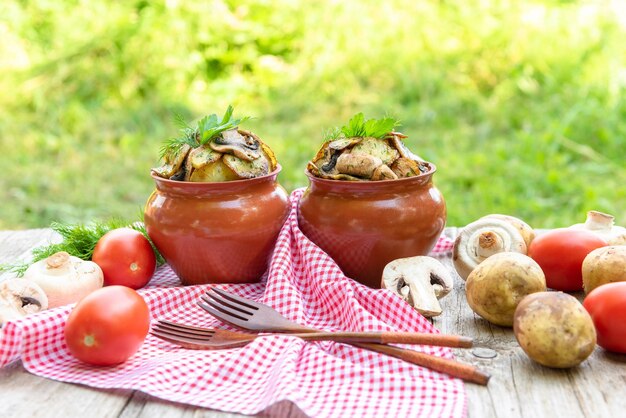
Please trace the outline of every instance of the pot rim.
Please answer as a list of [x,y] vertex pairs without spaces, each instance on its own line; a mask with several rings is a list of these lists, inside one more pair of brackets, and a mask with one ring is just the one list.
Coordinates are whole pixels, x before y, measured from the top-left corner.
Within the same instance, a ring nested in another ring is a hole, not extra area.
[[311,183],[330,187],[343,186],[358,189],[385,188],[392,186],[401,186],[413,182],[424,183],[428,181],[437,170],[436,165],[430,162],[426,161],[425,162],[429,167],[429,171],[420,174],[416,176],[388,180],[370,181],[358,181],[342,180],[326,179],[315,176],[309,172],[308,168],[304,169],[305,174],[309,179]]
[[248,179],[235,180],[219,182],[195,182],[172,180],[160,177],[151,172],[150,174],[155,182],[158,189],[165,189],[169,192],[178,192],[184,194],[206,191],[226,191],[235,189],[239,190],[245,188],[269,182],[275,181],[282,168],[281,164],[277,164],[276,169],[272,172],[266,175]]

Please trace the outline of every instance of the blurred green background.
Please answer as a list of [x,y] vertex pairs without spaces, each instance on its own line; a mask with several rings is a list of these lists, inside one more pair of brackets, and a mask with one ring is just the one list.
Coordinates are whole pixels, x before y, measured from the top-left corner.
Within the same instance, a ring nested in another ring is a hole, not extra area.
[[220,113],[232,102],[238,115],[250,114],[256,118],[245,124],[273,147],[284,169],[279,179],[288,190],[308,184],[303,172],[307,160],[314,155],[327,128],[344,123],[353,114],[362,110],[369,118],[390,114],[400,119],[412,150],[438,166],[435,182],[447,199],[450,225],[462,225],[493,211],[519,216],[536,227],[555,227],[583,221],[587,210],[598,209],[616,215],[618,223],[626,224],[626,5],[625,1],[425,1],[403,0],[369,1],[137,1],[3,0],[0,5],[0,229],[44,227],[54,220],[76,222],[117,215],[134,218],[154,187],[148,170],[156,164],[161,141],[178,133],[172,116],[176,111],[191,120],[207,113]]

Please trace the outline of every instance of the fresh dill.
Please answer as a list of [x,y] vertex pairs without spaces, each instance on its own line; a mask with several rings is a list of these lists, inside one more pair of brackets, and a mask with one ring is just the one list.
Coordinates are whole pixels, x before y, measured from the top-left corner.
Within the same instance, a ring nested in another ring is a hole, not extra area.
[[114,229],[125,227],[131,228],[140,232],[149,240],[157,257],[157,264],[162,265],[165,261],[148,236],[143,223],[128,221],[118,218],[113,218],[108,220],[95,222],[88,224],[69,224],[53,222],[50,227],[61,236],[62,242],[37,247],[32,250],[32,259],[27,262],[21,262],[0,265],[0,272],[13,272],[20,278],[29,266],[38,261],[46,258],[58,252],[63,251],[84,260],[91,260],[95,246],[101,237],[108,232]]
[[199,120],[195,128],[191,127],[180,114],[175,114],[175,122],[180,128],[180,133],[178,137],[167,139],[163,144],[160,150],[160,157],[161,159],[178,154],[184,145],[188,145],[193,148],[203,145],[209,142],[224,131],[236,128],[240,124],[249,119],[249,117],[245,116],[241,118],[233,118],[234,107],[230,104],[225,113],[221,119],[215,114],[208,115]]
[[399,126],[399,122],[397,119],[390,117],[386,117],[379,119],[365,119],[363,113],[358,113],[351,118],[348,123],[340,128],[335,128],[328,131],[325,135],[325,141],[334,140],[343,137],[347,138],[358,137],[366,137],[381,138],[385,137],[388,133],[392,132],[395,127]]

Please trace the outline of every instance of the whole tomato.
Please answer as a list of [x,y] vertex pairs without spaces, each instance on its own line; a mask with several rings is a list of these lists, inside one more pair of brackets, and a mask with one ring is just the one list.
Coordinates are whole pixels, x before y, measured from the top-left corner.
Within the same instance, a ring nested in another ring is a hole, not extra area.
[[563,228],[553,230],[538,236],[531,243],[527,254],[540,265],[545,275],[547,287],[562,291],[578,291],[583,289],[582,274],[582,264],[584,259],[592,250],[607,245],[607,242],[588,231]]
[[128,228],[119,228],[108,232],[98,240],[91,260],[100,266],[104,275],[104,285],[121,285],[136,289],[143,287],[149,282],[156,268],[156,257],[149,241],[138,231]]
[[626,353],[626,282],[616,282],[602,285],[590,292],[583,301],[583,305],[591,316],[596,329],[598,344],[607,350],[620,353]]
[[72,355],[83,362],[94,365],[104,366],[120,364],[125,361],[137,351],[144,341],[149,329],[150,319],[149,308],[141,296],[134,290],[124,286],[112,286],[99,289],[89,294],[78,303],[68,317],[64,331],[66,343]]

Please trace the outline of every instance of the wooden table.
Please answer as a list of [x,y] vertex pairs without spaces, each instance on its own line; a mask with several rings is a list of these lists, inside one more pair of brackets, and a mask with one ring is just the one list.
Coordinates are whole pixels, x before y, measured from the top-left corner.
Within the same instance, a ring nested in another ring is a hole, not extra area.
[[[570,370],[556,370],[545,368],[531,361],[517,345],[512,330],[491,325],[474,314],[466,303],[464,292],[464,283],[457,275],[454,291],[442,301],[444,313],[433,322],[442,332],[470,336],[475,339],[477,348],[467,350],[455,350],[459,360],[479,366],[493,375],[488,387],[466,384],[470,417],[586,417],[590,418],[626,416],[626,356],[609,353],[598,347],[591,357],[580,366]],[[25,371],[19,361],[0,370],[0,417],[153,417],[237,417],[242,415],[231,414],[181,405],[156,399],[137,391],[121,390],[102,390],[40,378]],[[0,231],[0,263],[12,261],[26,256],[31,248],[53,239],[54,234],[47,229],[20,231]],[[283,402],[263,412],[267,416],[294,417],[303,416],[302,412],[290,402]],[[446,228],[446,234],[451,237],[456,236],[456,228]],[[442,260],[453,270],[450,258]]]

